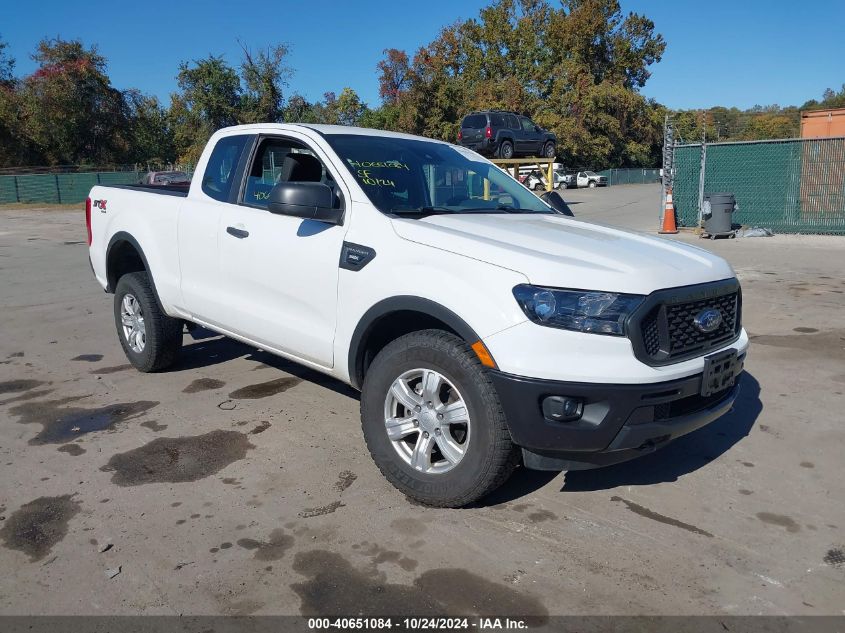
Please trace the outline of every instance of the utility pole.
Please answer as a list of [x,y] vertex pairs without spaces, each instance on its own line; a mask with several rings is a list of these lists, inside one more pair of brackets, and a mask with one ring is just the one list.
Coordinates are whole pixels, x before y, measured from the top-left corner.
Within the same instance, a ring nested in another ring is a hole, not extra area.
[[698,201],[698,220],[697,225],[700,230],[702,224],[702,220],[704,191],[704,187],[706,171],[706,154],[707,150],[706,139],[706,110],[702,118],[702,138],[701,143],[700,166]]

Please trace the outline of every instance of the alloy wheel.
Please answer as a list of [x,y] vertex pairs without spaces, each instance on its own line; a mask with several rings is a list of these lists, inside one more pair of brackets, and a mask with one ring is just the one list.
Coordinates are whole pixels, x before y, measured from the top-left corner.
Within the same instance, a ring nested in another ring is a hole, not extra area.
[[470,440],[471,423],[466,403],[457,388],[443,375],[432,369],[417,368],[404,372],[392,384],[385,399],[384,408],[385,429],[394,449],[403,461],[416,470],[428,474],[440,474],[450,471],[458,465],[466,454]]
[[146,332],[143,312],[140,304],[134,295],[128,293],[122,298],[121,309],[121,323],[124,335],[128,345],[135,353],[142,353],[146,344]]

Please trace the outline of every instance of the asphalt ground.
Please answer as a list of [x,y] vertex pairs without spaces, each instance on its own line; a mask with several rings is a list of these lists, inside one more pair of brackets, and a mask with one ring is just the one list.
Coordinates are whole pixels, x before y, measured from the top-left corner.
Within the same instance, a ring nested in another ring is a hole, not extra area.
[[[842,615],[845,592],[845,482],[843,478],[845,361],[845,239],[801,236],[708,241],[687,233],[675,237],[721,254],[733,264],[743,284],[745,326],[753,337],[739,400],[731,414],[651,455],[619,466],[565,474],[518,471],[506,486],[476,507],[459,510],[432,509],[413,504],[387,484],[369,458],[360,433],[357,392],[332,379],[203,330],[187,335],[179,365],[164,374],[142,375],[128,365],[115,335],[111,296],[103,293],[88,270],[82,210],[0,210],[0,577],[0,614],[161,614],[490,613],[521,615],[591,614]],[[564,192],[577,218],[654,232],[658,223],[659,189],[649,184]]]

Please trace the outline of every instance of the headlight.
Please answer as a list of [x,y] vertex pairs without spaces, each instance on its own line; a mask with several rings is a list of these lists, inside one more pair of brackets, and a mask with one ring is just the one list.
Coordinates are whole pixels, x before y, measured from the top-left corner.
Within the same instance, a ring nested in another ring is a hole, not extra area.
[[625,326],[628,316],[643,302],[644,296],[626,294],[545,288],[525,284],[514,287],[513,291],[515,298],[529,319],[538,324],[581,332],[622,336],[626,334]]

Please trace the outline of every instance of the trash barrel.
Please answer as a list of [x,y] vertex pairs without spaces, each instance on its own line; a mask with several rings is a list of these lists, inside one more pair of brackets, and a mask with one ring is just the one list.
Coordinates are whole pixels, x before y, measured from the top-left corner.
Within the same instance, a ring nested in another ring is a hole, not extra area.
[[732,215],[735,209],[736,205],[735,197],[733,193],[720,192],[722,193],[705,193],[702,214],[704,225],[704,231],[711,236],[733,234],[733,224]]

